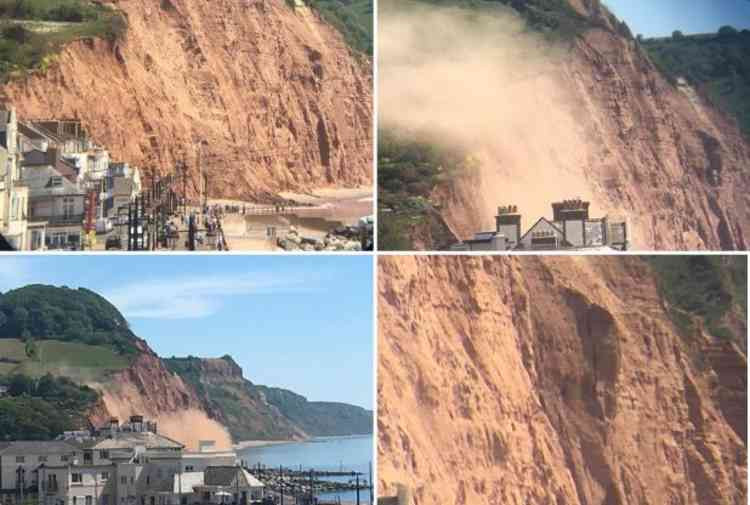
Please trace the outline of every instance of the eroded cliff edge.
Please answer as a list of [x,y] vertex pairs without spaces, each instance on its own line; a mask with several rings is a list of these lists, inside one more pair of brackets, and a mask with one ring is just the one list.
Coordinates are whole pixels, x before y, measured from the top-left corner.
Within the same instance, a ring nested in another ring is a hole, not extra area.
[[110,3],[125,14],[128,24],[127,37],[114,45],[104,40],[84,40],[67,46],[49,71],[3,87],[4,101],[16,106],[22,118],[80,118],[96,142],[109,148],[116,158],[162,174],[173,173],[176,161],[185,159],[189,169],[188,190],[195,194],[200,186],[196,146],[202,144],[202,166],[209,177],[208,192],[213,196],[266,200],[283,190],[303,191],[318,187],[350,187],[372,184],[372,68],[369,58],[354,53],[335,29],[323,22],[318,14],[305,7],[292,8],[283,0],[117,0]]
[[395,482],[412,486],[417,504],[615,505],[676,503],[700,505],[745,503],[747,499],[746,402],[746,358],[740,341],[714,339],[701,326],[691,335],[682,335],[671,321],[651,266],[638,257],[512,258],[396,257],[381,259],[379,275],[379,474],[381,494],[395,491]]

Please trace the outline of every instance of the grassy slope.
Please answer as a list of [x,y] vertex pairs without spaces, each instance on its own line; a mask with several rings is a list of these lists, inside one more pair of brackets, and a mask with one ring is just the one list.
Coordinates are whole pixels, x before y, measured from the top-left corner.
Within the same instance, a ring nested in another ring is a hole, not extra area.
[[61,288],[39,285],[30,285],[0,295],[0,384],[12,386],[10,396],[0,398],[0,440],[18,439],[45,440],[53,438],[63,431],[87,426],[86,414],[99,397],[94,390],[79,384],[105,381],[112,372],[126,368],[137,354],[136,337],[129,329],[127,322],[115,307],[102,297],[89,290]]
[[[123,36],[126,30],[125,18],[110,8],[95,3],[89,0],[0,0],[0,79],[5,80],[31,70],[40,69],[44,70],[51,62],[55,54],[66,44],[77,39],[89,37],[98,37],[115,40]],[[19,20],[27,22],[62,22],[66,24],[50,29],[40,30],[27,23],[19,24]]]
[[102,346],[93,346],[84,344],[49,340],[36,341],[39,356],[32,358],[26,355],[24,342],[19,339],[0,339],[0,346],[0,375],[6,375],[18,373],[33,377],[40,377],[48,373],[68,377],[77,382],[86,382],[103,380],[110,373],[126,368],[131,363],[127,357],[118,354],[110,348]]
[[736,118],[742,130],[750,137],[750,31],[745,31],[732,35],[709,34],[686,36],[679,38],[646,39],[641,41],[641,45],[664,74],[674,83],[679,76],[685,78],[688,82],[702,91],[714,104]]

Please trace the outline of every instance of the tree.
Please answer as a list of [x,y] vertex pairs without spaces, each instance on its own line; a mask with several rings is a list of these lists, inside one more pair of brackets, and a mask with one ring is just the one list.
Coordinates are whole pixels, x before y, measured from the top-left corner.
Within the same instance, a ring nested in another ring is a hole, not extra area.
[[672,39],[675,40],[680,40],[684,38],[684,33],[678,30],[677,30],[672,33]]
[[722,26],[718,31],[719,36],[733,36],[737,34],[738,33],[737,29],[729,25],[724,25],[726,26]]
[[38,349],[36,344],[33,338],[29,338],[26,343],[25,348],[25,353],[28,358],[34,360],[38,358]]

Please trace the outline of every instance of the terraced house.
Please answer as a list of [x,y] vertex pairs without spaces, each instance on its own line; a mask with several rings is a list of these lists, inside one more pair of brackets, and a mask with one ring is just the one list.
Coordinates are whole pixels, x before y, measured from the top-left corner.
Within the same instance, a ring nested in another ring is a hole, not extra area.
[[108,150],[94,144],[77,121],[19,121],[14,109],[0,110],[0,236],[0,247],[15,250],[81,249],[94,240],[96,231],[111,229],[111,221],[122,206],[126,208],[141,190],[140,170],[123,163],[111,163]]
[[3,505],[14,505],[36,499],[40,505],[185,505],[199,503],[226,503],[247,504],[264,496],[264,485],[245,469],[239,467],[236,455],[233,451],[217,451],[209,441],[202,443],[198,452],[190,452],[180,443],[158,433],[155,423],[144,421],[143,416],[132,416],[129,422],[120,425],[118,420],[113,419],[108,426],[100,429],[92,436],[72,431],[64,436],[68,439],[48,442],[12,442],[0,445],[1,491]]

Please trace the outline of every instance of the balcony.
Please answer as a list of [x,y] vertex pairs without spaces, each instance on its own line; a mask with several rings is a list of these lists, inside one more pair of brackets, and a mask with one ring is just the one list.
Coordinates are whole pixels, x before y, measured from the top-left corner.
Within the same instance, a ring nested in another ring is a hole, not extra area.
[[62,215],[51,216],[37,215],[32,214],[29,221],[35,222],[46,221],[49,226],[74,226],[83,224],[85,218],[85,214],[74,214],[66,216]]

